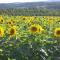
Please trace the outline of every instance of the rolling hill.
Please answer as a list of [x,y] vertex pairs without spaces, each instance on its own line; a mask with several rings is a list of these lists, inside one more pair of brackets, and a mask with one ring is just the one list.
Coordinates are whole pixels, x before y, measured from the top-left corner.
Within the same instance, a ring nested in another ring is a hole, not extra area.
[[5,8],[5,9],[8,8],[41,8],[42,6],[42,8],[55,9],[60,9],[60,2],[30,2],[22,3],[17,2],[13,3],[0,3],[0,9]]

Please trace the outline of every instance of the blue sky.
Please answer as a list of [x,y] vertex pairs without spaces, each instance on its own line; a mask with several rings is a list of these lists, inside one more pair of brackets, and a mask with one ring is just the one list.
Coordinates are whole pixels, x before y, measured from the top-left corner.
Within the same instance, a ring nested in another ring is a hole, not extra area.
[[[37,1],[57,1],[57,0],[0,0],[0,3],[12,3],[12,2],[37,2]],[[59,0],[58,1],[59,1]]]

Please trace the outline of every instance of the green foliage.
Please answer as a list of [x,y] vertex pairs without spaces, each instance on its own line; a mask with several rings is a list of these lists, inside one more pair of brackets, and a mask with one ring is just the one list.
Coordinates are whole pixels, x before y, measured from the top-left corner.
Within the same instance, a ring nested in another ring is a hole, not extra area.
[[0,15],[8,15],[12,16],[10,15],[16,16],[20,15],[21,16],[60,16],[60,10],[58,9],[53,9],[41,8],[17,8],[19,9],[15,8],[9,8],[7,9],[3,8],[5,9],[0,9]]

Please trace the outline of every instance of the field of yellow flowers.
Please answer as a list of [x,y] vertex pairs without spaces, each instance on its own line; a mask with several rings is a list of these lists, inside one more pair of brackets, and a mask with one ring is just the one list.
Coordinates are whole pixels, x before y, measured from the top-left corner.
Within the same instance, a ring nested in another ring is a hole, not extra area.
[[60,17],[58,16],[0,16],[0,60],[60,60],[60,46],[59,48],[60,44]]

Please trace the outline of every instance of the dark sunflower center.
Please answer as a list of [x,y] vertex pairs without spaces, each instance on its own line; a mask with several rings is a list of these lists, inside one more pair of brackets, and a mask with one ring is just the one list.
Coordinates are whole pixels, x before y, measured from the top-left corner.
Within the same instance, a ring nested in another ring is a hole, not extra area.
[[0,21],[3,22],[3,20]]
[[11,22],[9,22],[7,23],[11,24]]
[[14,33],[14,29],[11,29],[10,34],[13,35]]
[[25,20],[25,18],[22,19]]
[[60,31],[59,29],[56,33],[56,34],[60,35]]
[[30,29],[34,32],[38,30],[37,29],[36,27],[32,27],[32,29]]
[[1,30],[0,33],[1,35]]

